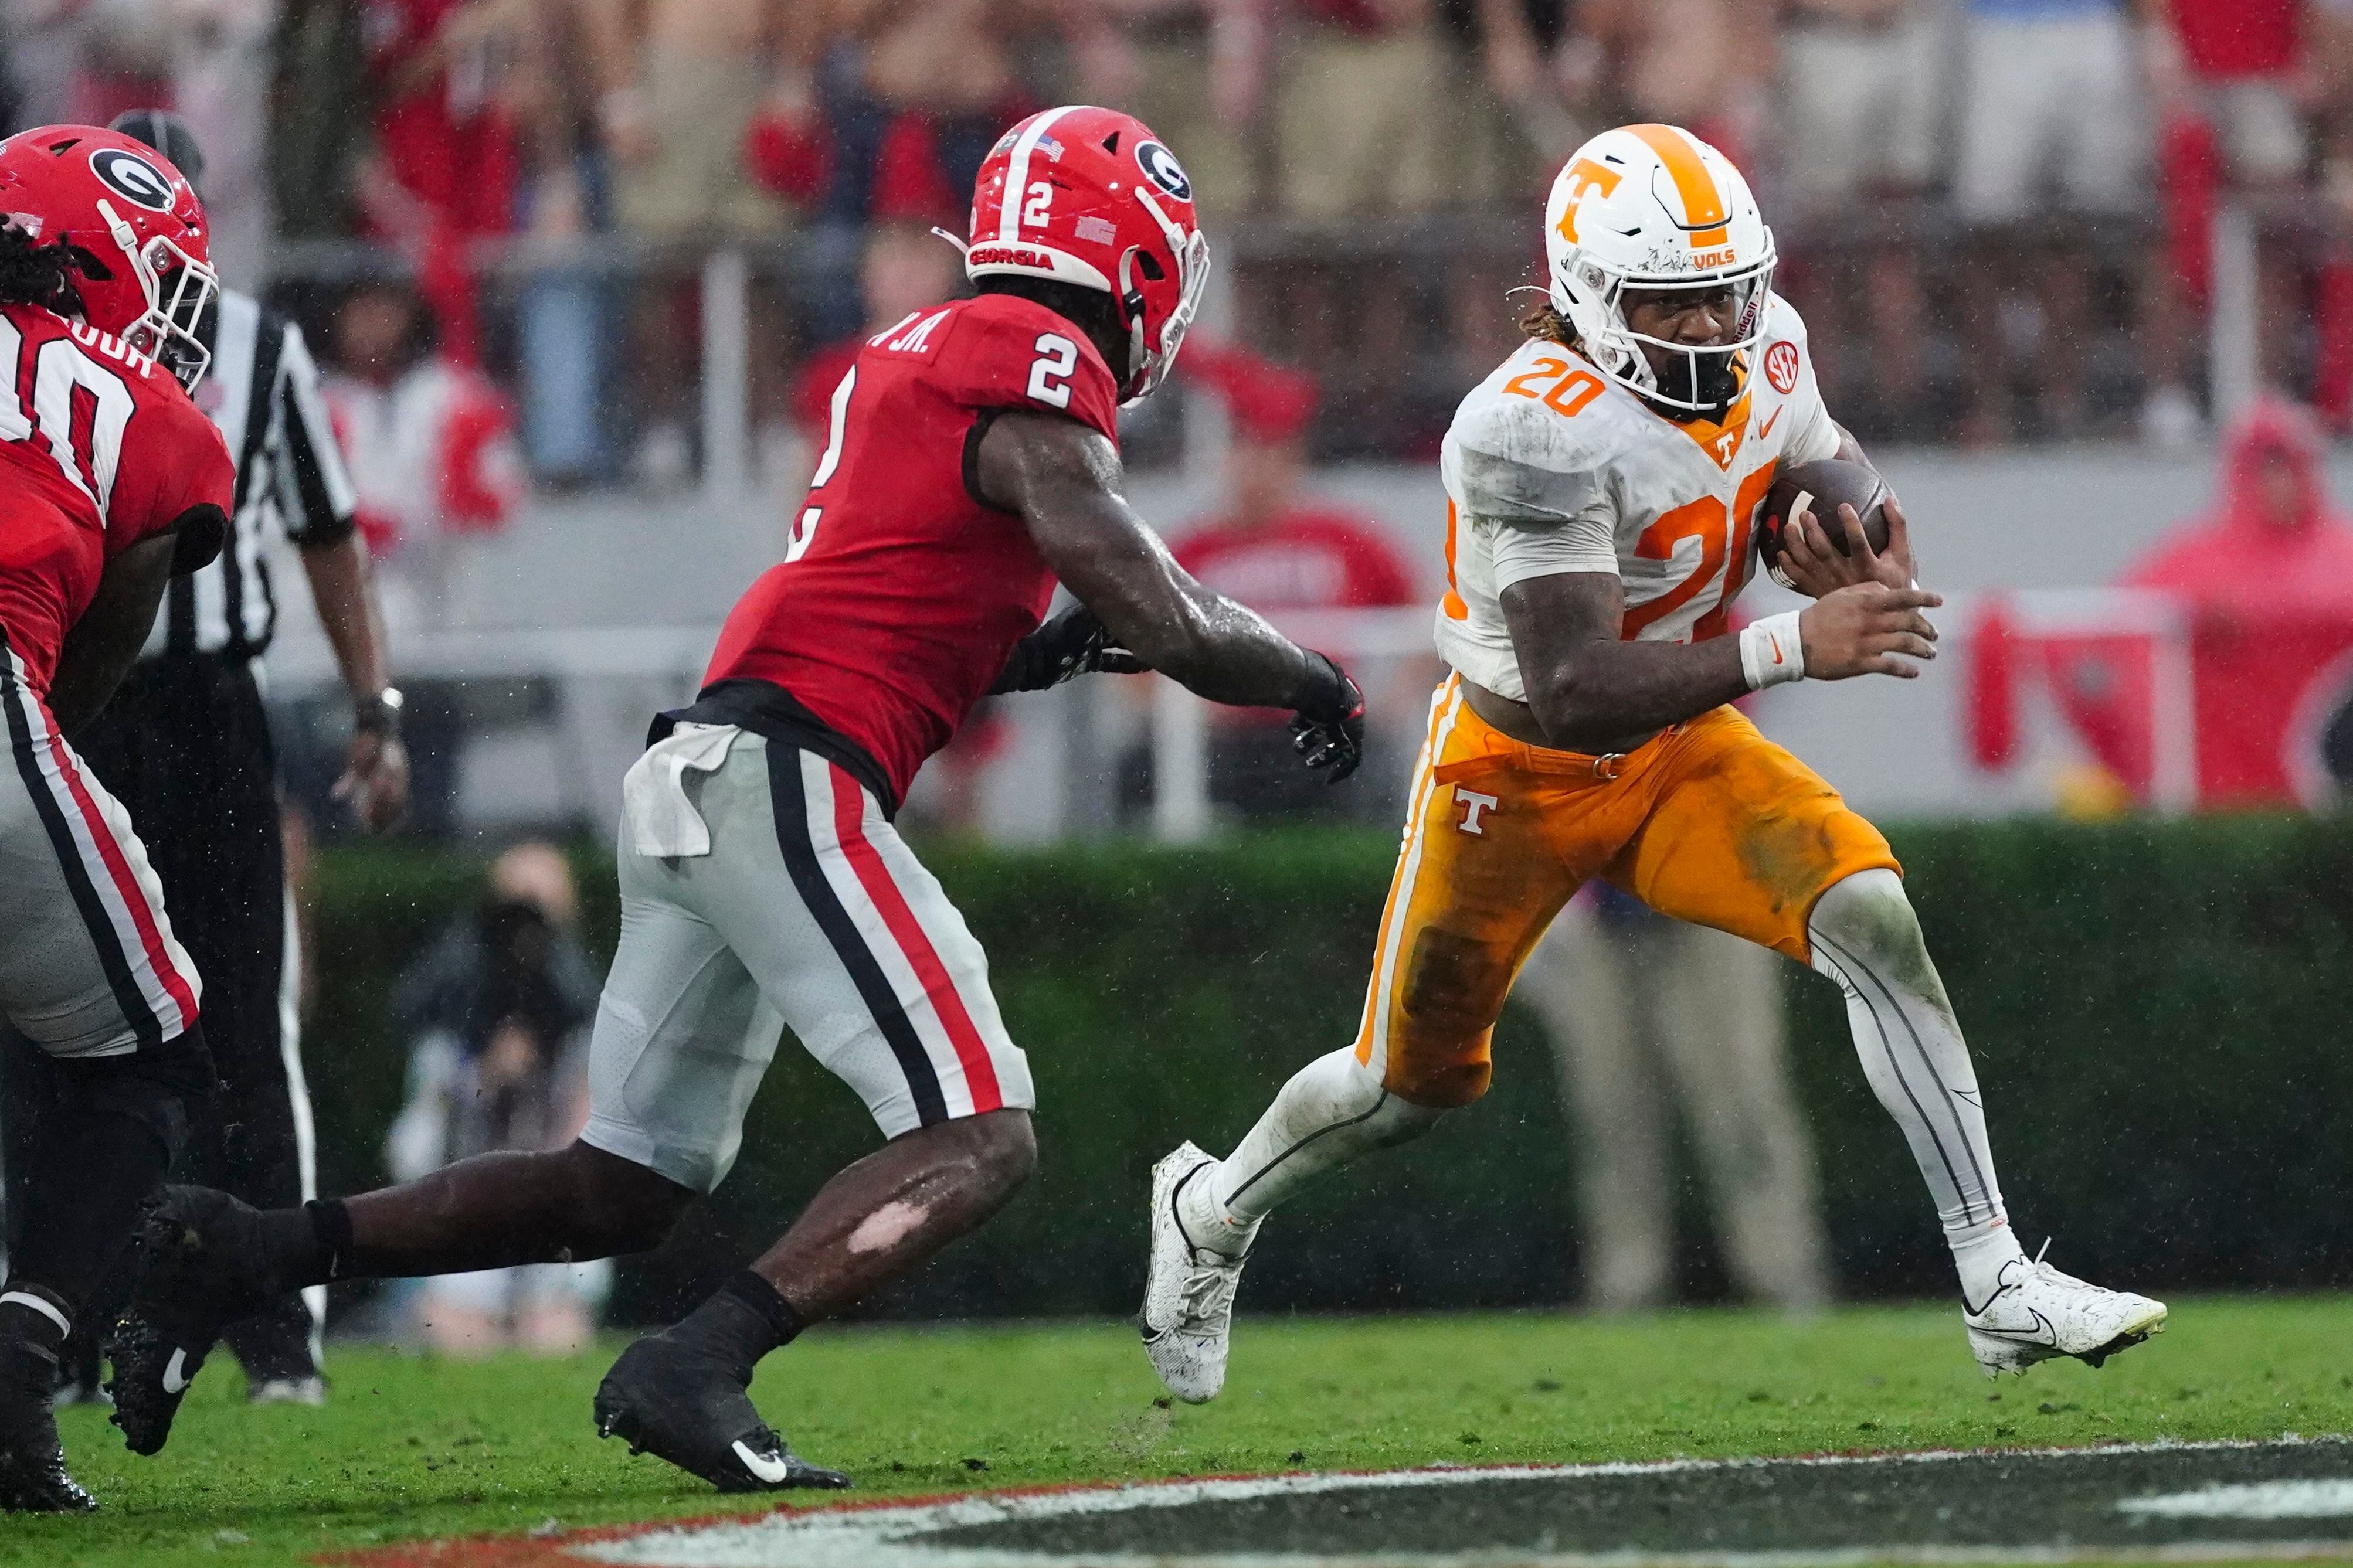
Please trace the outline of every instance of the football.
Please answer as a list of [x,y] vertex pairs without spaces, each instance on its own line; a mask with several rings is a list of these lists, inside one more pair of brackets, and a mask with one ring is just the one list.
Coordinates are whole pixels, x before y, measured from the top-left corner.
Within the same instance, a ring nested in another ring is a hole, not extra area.
[[1832,544],[1842,554],[1850,553],[1848,539],[1837,511],[1841,503],[1853,505],[1873,552],[1884,550],[1889,533],[1883,504],[1890,492],[1877,473],[1862,464],[1831,458],[1781,469],[1768,491],[1757,528],[1757,547],[1762,563],[1770,570],[1781,565],[1782,532],[1788,520],[1810,510]]

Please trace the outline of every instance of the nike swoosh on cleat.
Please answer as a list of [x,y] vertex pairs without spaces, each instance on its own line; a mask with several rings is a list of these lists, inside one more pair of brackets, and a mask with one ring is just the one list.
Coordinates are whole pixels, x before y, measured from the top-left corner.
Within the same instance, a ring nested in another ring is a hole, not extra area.
[[757,1454],[742,1440],[736,1440],[732,1446],[734,1453],[746,1470],[760,1480],[772,1485],[782,1483],[789,1475],[789,1466],[782,1457],[773,1458]]
[[1981,1328],[1980,1331],[2016,1344],[2056,1349],[2058,1343],[2055,1330],[2049,1319],[2038,1310],[2029,1307],[2029,1310],[2040,1331],[2039,1334],[2026,1328],[2005,1328],[1996,1327]]
[[190,1384],[184,1371],[186,1354],[185,1349],[175,1349],[166,1365],[162,1376],[162,1389],[168,1394],[177,1394],[185,1391]]

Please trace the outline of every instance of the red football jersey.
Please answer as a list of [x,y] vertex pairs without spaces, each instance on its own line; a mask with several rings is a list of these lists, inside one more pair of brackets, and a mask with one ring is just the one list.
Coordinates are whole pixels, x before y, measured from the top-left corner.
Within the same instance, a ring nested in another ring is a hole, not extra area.
[[89,605],[107,560],[207,507],[220,515],[203,519],[213,530],[221,527],[233,503],[234,468],[221,437],[168,371],[113,336],[37,307],[0,305],[0,623],[34,689],[46,695],[66,633]]
[[918,312],[868,340],[831,395],[828,439],[783,562],[760,577],[733,609],[703,682],[748,678],[774,683],[873,757],[901,799],[922,762],[946,742],[1002,668],[1015,644],[1040,623],[1056,584],[1018,516],[982,504],[970,489],[971,437],[990,410],[1029,409],[1066,415],[1116,440],[1117,387],[1107,364],[1082,331],[1041,305],[1009,295],[989,294]]

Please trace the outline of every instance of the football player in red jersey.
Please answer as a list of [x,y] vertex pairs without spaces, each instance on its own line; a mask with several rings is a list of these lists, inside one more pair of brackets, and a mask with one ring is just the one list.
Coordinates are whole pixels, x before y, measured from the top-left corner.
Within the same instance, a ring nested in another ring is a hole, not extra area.
[[[183,1390],[221,1327],[269,1295],[341,1278],[411,1276],[607,1255],[653,1247],[733,1163],[744,1112],[785,1027],[864,1098],[888,1142],[831,1180],[775,1247],[680,1323],[629,1347],[597,1392],[597,1426],[732,1491],[848,1483],[793,1456],[745,1393],[757,1359],[988,1218],[1033,1169],[1032,1080],[988,990],[985,954],[891,822],[913,773],[986,692],[1040,689],[1090,669],[1153,668],[1215,701],[1290,709],[1304,763],[1345,777],[1361,755],[1362,695],[1337,666],[1191,580],[1123,500],[1115,412],[1166,377],[1197,305],[1208,263],[1181,165],[1139,121],[1101,109],[1071,106],[1031,116],[1006,134],[980,172],[965,259],[978,297],[920,310],[868,339],[831,396],[828,441],[780,563],[754,584],[727,620],[697,703],[663,718],[623,786],[622,933],[590,1047],[591,1121],[563,1152],[487,1154],[400,1188],[263,1214],[206,1189],[174,1188],[145,1234],[145,1264],[116,1353],[118,1416],[139,1452],[161,1447]],[[1059,579],[1080,604],[1040,626]]]
[[151,628],[168,576],[202,566],[218,552],[231,498],[231,463],[219,434],[189,397],[206,359],[190,330],[215,290],[203,209],[176,168],[131,139],[92,128],[55,125],[0,141],[0,710],[14,765],[0,771],[0,1016],[36,1048],[35,1082],[12,1083],[13,1111],[33,1120],[17,1246],[0,1298],[0,1508],[62,1512],[96,1506],[67,1473],[49,1404],[60,1346],[164,1176],[193,1101],[209,1093],[214,1074],[198,1024],[199,980],[173,933],[147,855],[126,816],[67,741],[111,694]]

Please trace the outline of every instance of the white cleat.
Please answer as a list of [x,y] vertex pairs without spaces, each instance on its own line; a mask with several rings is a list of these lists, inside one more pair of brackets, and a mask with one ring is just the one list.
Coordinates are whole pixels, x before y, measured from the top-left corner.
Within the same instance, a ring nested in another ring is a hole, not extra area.
[[248,1403],[256,1405],[288,1405],[313,1407],[322,1407],[326,1402],[327,1385],[322,1376],[314,1375],[268,1378],[250,1384],[247,1395]]
[[1178,1398],[1198,1405],[1216,1396],[1225,1381],[1234,1298],[1246,1258],[1194,1247],[1180,1212],[1179,1200],[1192,1179],[1216,1165],[1216,1159],[1187,1141],[1154,1166],[1149,1228],[1150,1247],[1145,1298],[1137,1322],[1145,1352],[1163,1384]]
[[2163,1303],[2140,1295],[2100,1288],[2060,1271],[2038,1256],[2031,1261],[2021,1256],[2002,1267],[1997,1289],[1981,1309],[1972,1309],[1964,1299],[1964,1318],[1973,1355],[1989,1378],[2006,1372],[2021,1373],[2037,1362],[2070,1355],[2097,1368],[2110,1356],[2163,1331],[2168,1310]]

